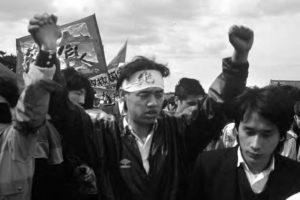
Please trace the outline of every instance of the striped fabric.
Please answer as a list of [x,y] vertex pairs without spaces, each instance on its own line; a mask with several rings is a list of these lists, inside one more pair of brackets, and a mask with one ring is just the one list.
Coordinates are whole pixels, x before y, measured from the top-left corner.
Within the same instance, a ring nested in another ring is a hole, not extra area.
[[[37,136],[36,132],[31,130],[36,130],[43,125],[48,108],[48,104],[50,96],[49,93],[42,90],[34,85],[42,79],[52,79],[55,71],[55,66],[48,68],[43,68],[33,65],[31,65],[28,74],[24,74],[25,83],[27,87],[24,89],[19,99],[16,109],[16,114],[12,124],[0,124],[0,200],[31,200],[31,195],[32,179],[34,171],[34,157],[36,152]],[[25,128],[30,127],[30,130]]]
[[49,122],[47,121],[38,131],[38,135],[36,149],[35,158],[43,158],[48,159],[48,164],[53,165],[59,164],[63,162],[62,148],[61,143],[61,138],[58,132],[54,126]]
[[1,146],[0,155],[0,199],[3,200],[14,200],[12,199],[30,200],[31,192],[31,187],[32,179],[34,171],[34,161],[33,157],[35,152],[36,135],[30,135],[26,136],[17,132],[18,131],[12,127],[14,126],[7,124],[0,124],[0,148]]

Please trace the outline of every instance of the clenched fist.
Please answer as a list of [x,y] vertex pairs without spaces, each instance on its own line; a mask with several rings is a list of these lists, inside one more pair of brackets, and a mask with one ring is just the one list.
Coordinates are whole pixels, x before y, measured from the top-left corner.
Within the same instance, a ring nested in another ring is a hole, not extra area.
[[232,25],[229,31],[229,40],[232,45],[235,49],[236,51],[243,52],[249,52],[253,44],[254,36],[254,34],[252,30],[246,27],[242,26]]
[[53,15],[48,15],[46,12],[45,14],[39,15],[35,15],[30,21],[28,26],[28,30],[32,36],[34,40],[41,48],[42,49],[48,50],[52,50],[56,51],[56,42],[59,37],[61,37],[61,32],[57,26],[56,24],[57,20],[57,17]]

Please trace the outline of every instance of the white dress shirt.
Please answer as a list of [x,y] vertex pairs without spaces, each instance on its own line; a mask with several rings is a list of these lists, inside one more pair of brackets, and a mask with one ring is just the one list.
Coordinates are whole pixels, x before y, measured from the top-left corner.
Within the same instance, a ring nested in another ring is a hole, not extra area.
[[148,135],[145,141],[144,141],[136,134],[132,128],[128,123],[125,117],[124,116],[123,121],[124,128],[128,127],[131,133],[135,138],[139,149],[143,164],[143,166],[147,174],[149,173],[150,166],[149,163],[149,157],[150,149],[152,141],[153,135],[156,126],[156,122],[154,125],[152,129]]
[[257,194],[262,192],[264,189],[269,177],[270,173],[274,170],[275,166],[275,160],[273,156],[272,159],[271,163],[268,168],[259,173],[255,174],[251,172],[245,161],[242,156],[240,147],[238,147],[237,155],[238,157],[237,167],[239,167],[241,164],[247,176],[247,178],[250,184],[252,191]]

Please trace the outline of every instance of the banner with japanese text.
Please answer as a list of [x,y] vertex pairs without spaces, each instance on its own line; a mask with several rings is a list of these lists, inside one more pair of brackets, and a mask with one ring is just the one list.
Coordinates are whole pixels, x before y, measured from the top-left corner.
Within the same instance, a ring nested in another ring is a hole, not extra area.
[[[95,15],[92,15],[85,18],[60,26],[59,26],[62,32],[62,37],[58,41],[58,45],[57,54],[61,65],[61,69],[69,67],[73,67],[78,71],[82,73],[89,78],[94,77],[100,74],[107,73],[107,69],[103,47],[97,23]],[[31,36],[27,36],[17,39],[17,73],[21,75],[25,70],[25,73],[28,68],[29,64],[35,60],[38,52],[38,47],[34,42]]]
[[104,73],[91,78],[90,77],[90,81],[92,85],[92,87],[98,88],[102,88],[104,87],[108,89],[114,89],[117,82],[117,80],[119,76],[119,67],[123,65],[125,63],[127,46],[127,41],[126,41],[117,54],[110,62],[107,67],[108,69],[108,73]]

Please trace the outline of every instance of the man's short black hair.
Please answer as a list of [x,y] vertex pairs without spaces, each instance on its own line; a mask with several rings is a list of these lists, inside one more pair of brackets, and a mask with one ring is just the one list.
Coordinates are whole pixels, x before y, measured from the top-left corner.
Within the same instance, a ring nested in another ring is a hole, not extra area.
[[7,76],[0,75],[0,95],[6,99],[10,105],[8,106],[13,107],[15,107],[17,103],[19,96],[19,91],[17,83],[17,81]]
[[280,133],[281,138],[285,138],[286,134],[290,127],[293,121],[293,101],[286,91],[281,88],[277,86],[265,86],[267,87],[259,88],[256,87],[252,88],[247,88],[241,95],[237,97],[234,103],[235,107],[235,119],[236,127],[238,127],[240,122],[244,119],[247,119],[252,112],[256,112],[263,117],[276,125]]
[[156,63],[155,61],[142,56],[137,56],[137,57],[133,59],[134,60],[121,67],[120,71],[120,75],[117,82],[116,89],[118,91],[122,85],[122,83],[124,80],[128,80],[132,74],[133,75],[136,72],[143,70],[157,70],[161,73],[163,77],[165,77],[169,76],[170,72],[169,73],[169,68],[162,64]]
[[91,85],[90,81],[82,74],[76,71],[74,68],[71,67],[61,70],[61,71],[64,76],[66,82],[66,86],[68,90],[68,91],[85,89],[86,93],[85,98],[85,104],[82,106],[86,109],[89,109],[93,107],[94,96],[95,92]]
[[175,96],[177,96],[179,100],[184,100],[186,99],[188,95],[194,95],[196,96],[201,95],[205,95],[205,92],[203,88],[199,82],[198,80],[190,78],[181,78],[175,88]]
[[67,88],[70,92],[72,90],[76,90],[85,89],[86,85],[86,82],[87,78],[86,78],[81,74],[78,72],[73,68],[70,67],[62,70],[61,71],[64,76],[66,82]]

